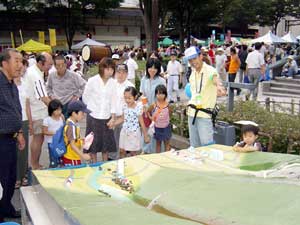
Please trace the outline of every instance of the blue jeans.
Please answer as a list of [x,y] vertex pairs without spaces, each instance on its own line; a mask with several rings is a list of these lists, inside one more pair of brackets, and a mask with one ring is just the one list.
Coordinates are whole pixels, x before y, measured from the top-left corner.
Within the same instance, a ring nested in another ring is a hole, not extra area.
[[296,73],[293,68],[289,68],[287,69],[289,70],[285,71],[282,72],[282,76],[293,77],[293,75],[297,74]]
[[194,117],[188,116],[189,135],[190,137],[190,145],[193,147],[199,147],[207,145],[212,144],[214,143],[213,134],[213,127],[212,122],[210,118],[203,118],[197,117],[194,125],[192,124],[193,118]]
[[50,165],[49,163],[49,168],[53,168],[57,167],[60,163],[60,159],[57,158],[53,156],[50,146],[50,143],[48,143],[48,149],[49,157]]

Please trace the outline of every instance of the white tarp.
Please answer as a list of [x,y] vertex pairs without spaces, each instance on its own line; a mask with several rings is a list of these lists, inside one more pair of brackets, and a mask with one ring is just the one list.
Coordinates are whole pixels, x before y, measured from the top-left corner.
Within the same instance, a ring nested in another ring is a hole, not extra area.
[[278,36],[277,36],[270,31],[268,33],[263,36],[260,37],[255,39],[251,40],[251,43],[262,42],[266,43],[267,44],[284,43],[286,43],[286,41],[281,38]]
[[288,34],[285,35],[281,38],[284,40],[288,43],[298,43],[298,41],[296,37],[289,31]]
[[99,42],[96,41],[92,39],[88,38],[86,38],[86,39],[76,44],[71,46],[71,49],[74,50],[81,50],[83,46],[87,45],[90,46],[106,46],[106,44]]

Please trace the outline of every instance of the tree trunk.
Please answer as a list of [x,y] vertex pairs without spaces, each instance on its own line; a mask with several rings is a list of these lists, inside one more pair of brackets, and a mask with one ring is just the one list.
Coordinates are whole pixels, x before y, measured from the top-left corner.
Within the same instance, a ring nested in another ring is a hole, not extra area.
[[274,23],[274,34],[277,35],[277,28],[280,21],[281,20],[276,20]]
[[144,0],[144,4],[142,4],[142,0],[140,0],[140,7],[142,11],[143,15],[144,29],[145,29],[146,39],[145,43],[147,50],[147,57],[148,57],[152,50],[152,37],[153,39],[152,32],[152,20],[151,16],[152,16],[151,10],[152,12],[152,7],[151,0]]
[[158,0],[152,0],[152,51],[156,51],[157,49],[158,43],[157,45],[158,39]]

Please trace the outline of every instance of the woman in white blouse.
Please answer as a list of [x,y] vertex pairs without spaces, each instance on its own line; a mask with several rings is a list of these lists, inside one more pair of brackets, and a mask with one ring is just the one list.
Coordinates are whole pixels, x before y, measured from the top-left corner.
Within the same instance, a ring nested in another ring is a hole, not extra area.
[[93,163],[97,161],[97,152],[101,152],[103,161],[107,161],[108,157],[108,152],[116,152],[116,145],[114,137],[113,126],[115,118],[117,98],[116,91],[116,81],[111,77],[114,73],[115,68],[115,64],[111,58],[104,57],[99,64],[99,74],[95,75],[96,76],[90,78],[87,83],[82,97],[85,104],[87,104],[87,108],[92,112],[87,116],[87,120],[86,135],[93,131],[94,135],[94,139],[93,143],[89,149]]

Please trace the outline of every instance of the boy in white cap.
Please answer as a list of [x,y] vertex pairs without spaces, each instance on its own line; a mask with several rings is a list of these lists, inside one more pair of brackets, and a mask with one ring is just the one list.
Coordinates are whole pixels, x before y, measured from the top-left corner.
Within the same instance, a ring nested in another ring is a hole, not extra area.
[[187,113],[188,115],[188,120],[190,140],[190,145],[193,147],[199,147],[205,145],[211,144],[214,142],[213,137],[213,129],[212,116],[209,112],[210,110],[215,108],[217,96],[221,96],[226,94],[226,91],[222,85],[217,72],[215,68],[203,62],[203,56],[198,48],[193,46],[185,50],[185,56],[188,60],[192,68],[192,72],[190,78],[191,94],[192,94]]

